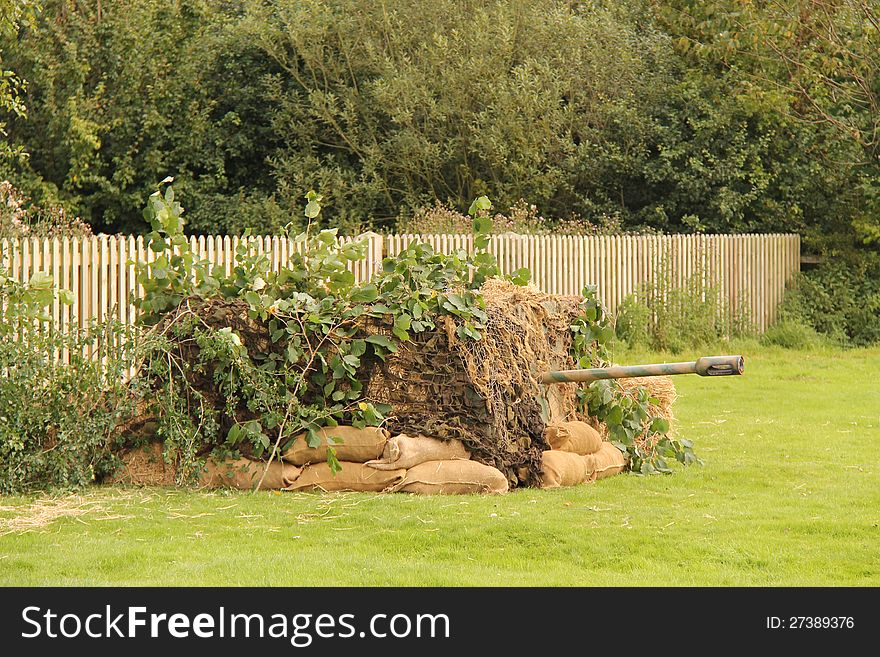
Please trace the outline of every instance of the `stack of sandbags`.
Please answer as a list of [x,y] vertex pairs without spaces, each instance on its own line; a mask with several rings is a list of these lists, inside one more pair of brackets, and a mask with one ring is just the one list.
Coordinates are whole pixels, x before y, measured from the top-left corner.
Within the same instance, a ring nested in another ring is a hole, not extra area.
[[564,486],[572,486],[605,478],[621,472],[627,467],[625,457],[615,446],[608,442],[603,442],[598,431],[584,422],[575,421],[547,425],[544,436],[553,449],[544,451],[542,455],[543,472],[541,479],[541,488],[554,488]]
[[[301,468],[299,476],[285,486],[285,490],[296,491],[347,491],[378,492],[390,489],[402,482],[405,468],[393,468],[384,470],[368,467],[364,462],[376,460],[383,455],[390,434],[382,427],[371,427],[359,428],[347,426],[324,427],[319,432],[321,443],[316,447],[309,447],[304,433],[297,436],[281,458],[285,461]],[[333,447],[342,470],[334,473],[327,462],[328,447]]]
[[388,440],[381,459],[369,461],[364,465],[382,472],[396,472],[405,467],[403,480],[393,487],[393,491],[421,494],[469,494],[502,493],[507,492],[509,484],[505,475],[494,467],[470,460],[470,453],[459,439],[443,440],[427,436],[401,434]]

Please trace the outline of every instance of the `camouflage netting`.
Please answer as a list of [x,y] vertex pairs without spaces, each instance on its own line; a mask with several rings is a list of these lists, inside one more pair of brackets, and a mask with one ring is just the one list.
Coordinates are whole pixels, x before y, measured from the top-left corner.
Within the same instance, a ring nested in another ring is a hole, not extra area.
[[[459,438],[472,452],[472,458],[497,468],[507,475],[512,487],[539,485],[542,452],[549,448],[542,435],[546,422],[583,419],[607,433],[596,420],[576,413],[576,384],[540,385],[536,376],[547,370],[576,368],[576,364],[570,355],[572,322],[579,313],[579,297],[545,294],[533,286],[520,287],[496,278],[482,286],[488,320],[481,341],[461,340],[455,335],[453,320],[446,318],[440,330],[418,336],[383,362],[375,363],[367,378],[367,396],[371,401],[391,404],[394,409],[387,426],[393,433],[422,433],[441,438]],[[674,400],[674,386],[669,376],[621,380],[624,390],[644,384],[660,402],[653,411],[671,420],[671,405]]]
[[441,438],[460,438],[472,452],[472,458],[497,468],[507,475],[511,485],[537,485],[541,469],[541,453],[549,447],[542,436],[545,424],[553,417],[571,416],[574,412],[574,384],[561,385],[551,394],[537,383],[536,375],[545,370],[571,367],[569,326],[578,313],[578,298],[545,295],[533,287],[521,287],[496,279],[486,283],[481,290],[485,298],[488,322],[480,341],[460,340],[456,335],[454,322],[448,317],[437,331],[417,337],[384,362],[375,363],[367,378],[367,396],[371,401],[391,404],[394,409],[387,426],[392,433],[421,433]]

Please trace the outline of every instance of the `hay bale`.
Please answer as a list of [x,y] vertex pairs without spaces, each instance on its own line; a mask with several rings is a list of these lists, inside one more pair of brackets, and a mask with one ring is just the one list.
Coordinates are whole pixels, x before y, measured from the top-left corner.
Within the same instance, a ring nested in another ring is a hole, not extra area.
[[[285,488],[298,477],[301,468],[275,461],[270,463],[245,458],[220,460],[209,457],[205,461],[197,479],[197,486],[205,488],[226,487],[248,490],[254,489],[268,466],[268,471],[261,486],[261,490],[278,489]],[[104,478],[104,483],[112,484],[116,483],[145,486],[174,486],[177,482],[178,469],[176,460],[167,461],[164,456],[164,445],[160,442],[152,442],[143,446],[129,449],[121,453],[122,466],[112,475]]]
[[176,481],[177,470],[174,463],[166,461],[163,454],[163,444],[159,442],[152,442],[145,445],[123,451],[120,455],[122,465],[114,474],[104,478],[104,483],[115,483],[150,486],[173,486]]
[[652,396],[658,400],[658,404],[652,404],[649,408],[652,413],[664,418],[669,422],[671,431],[674,418],[672,407],[677,395],[672,376],[654,376],[652,377],[638,377],[618,380],[622,388],[627,391],[640,386],[644,386]]

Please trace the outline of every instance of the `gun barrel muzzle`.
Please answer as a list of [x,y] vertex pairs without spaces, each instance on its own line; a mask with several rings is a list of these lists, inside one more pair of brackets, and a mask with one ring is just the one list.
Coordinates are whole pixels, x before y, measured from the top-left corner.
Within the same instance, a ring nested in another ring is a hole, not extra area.
[[539,382],[545,384],[573,382],[591,382],[596,380],[684,374],[697,374],[701,376],[717,376],[740,375],[744,373],[744,359],[740,354],[730,356],[712,356],[702,357],[695,361],[627,366],[615,366],[604,368],[593,368],[545,372],[539,376]]

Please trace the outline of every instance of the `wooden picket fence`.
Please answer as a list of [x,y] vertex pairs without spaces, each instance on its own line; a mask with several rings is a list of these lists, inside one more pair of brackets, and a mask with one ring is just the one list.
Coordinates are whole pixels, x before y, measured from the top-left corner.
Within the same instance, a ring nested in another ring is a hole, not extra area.
[[[774,322],[785,288],[800,268],[800,237],[795,234],[620,236],[573,236],[500,234],[492,237],[489,250],[496,255],[504,274],[526,266],[532,273],[532,281],[546,293],[578,295],[586,284],[597,285],[601,301],[614,313],[624,298],[643,284],[656,284],[663,278],[670,287],[682,286],[698,277],[703,284],[716,290],[730,318],[747,316],[760,332]],[[114,317],[125,323],[133,323],[137,314],[130,297],[139,293],[133,261],[152,261],[156,256],[145,246],[143,237],[98,235],[93,237],[48,239],[26,238],[1,240],[0,255],[15,278],[26,282],[35,271],[51,274],[59,287],[73,291],[74,303],[67,307],[56,301],[50,311],[56,328],[85,327],[93,321]],[[357,281],[366,281],[380,268],[383,257],[399,253],[414,241],[427,242],[441,252],[474,248],[471,235],[366,235],[341,240],[367,239],[367,258],[351,266]],[[226,236],[191,237],[191,250],[228,274],[234,265],[236,250],[242,238]],[[273,236],[248,238],[254,251],[266,255],[276,271],[297,248],[291,238]]]

